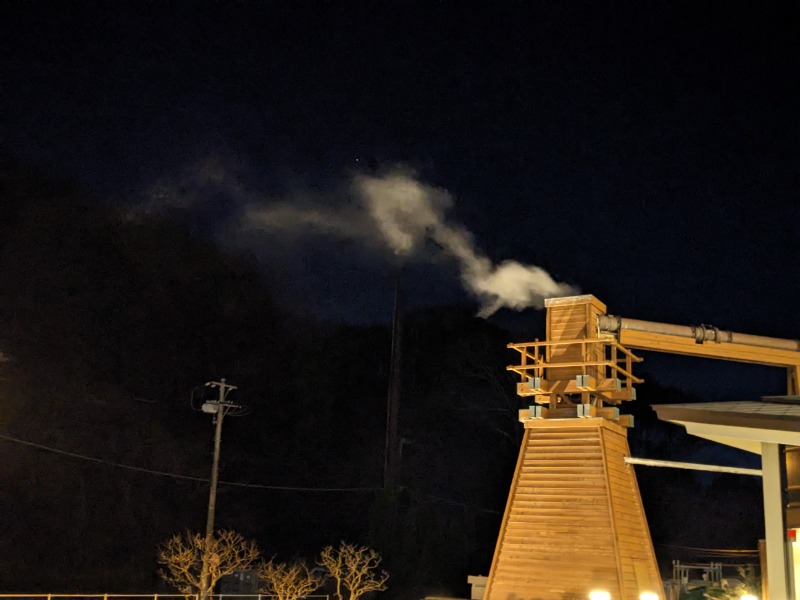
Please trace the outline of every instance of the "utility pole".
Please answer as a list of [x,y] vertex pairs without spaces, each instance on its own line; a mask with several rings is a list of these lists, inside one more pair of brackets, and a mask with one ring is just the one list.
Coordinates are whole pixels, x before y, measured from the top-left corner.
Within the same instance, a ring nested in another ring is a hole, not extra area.
[[215,415],[215,426],[214,447],[206,526],[206,531],[202,563],[200,600],[206,600],[209,593],[209,580],[210,576],[208,560],[213,537],[217,486],[222,427],[223,419],[227,411],[239,406],[226,402],[227,394],[237,387],[226,383],[223,377],[220,381],[213,381],[205,383],[206,387],[215,388],[219,390],[218,400],[205,402],[202,406],[202,412]]

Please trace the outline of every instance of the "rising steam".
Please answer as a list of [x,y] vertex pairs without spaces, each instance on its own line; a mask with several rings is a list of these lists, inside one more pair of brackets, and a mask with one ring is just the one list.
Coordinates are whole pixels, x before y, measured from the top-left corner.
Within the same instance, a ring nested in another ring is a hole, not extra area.
[[542,308],[544,298],[574,294],[575,290],[569,285],[557,282],[542,268],[532,265],[524,265],[514,261],[505,261],[497,265],[476,249],[471,234],[462,227],[446,222],[445,215],[453,200],[446,191],[425,185],[406,174],[396,173],[381,177],[359,176],[355,178],[355,186],[387,244],[399,255],[410,255],[423,244],[426,238],[433,240],[447,254],[456,260],[459,266],[462,283],[481,303],[480,316],[487,317],[504,307],[519,310],[530,307]]
[[530,307],[542,308],[544,298],[568,295],[576,292],[570,285],[557,282],[541,267],[506,261],[496,265],[476,248],[470,233],[461,226],[447,222],[446,212],[453,205],[449,192],[423,184],[409,173],[395,172],[381,177],[359,175],[353,179],[354,190],[361,204],[355,207],[340,209],[322,208],[318,202],[279,202],[246,206],[244,222],[250,226],[262,229],[282,230],[311,229],[325,234],[372,242],[379,241],[401,258],[410,259],[424,251],[430,252],[431,240],[442,253],[457,261],[463,286],[482,303],[478,316],[487,317],[504,307],[519,310]]

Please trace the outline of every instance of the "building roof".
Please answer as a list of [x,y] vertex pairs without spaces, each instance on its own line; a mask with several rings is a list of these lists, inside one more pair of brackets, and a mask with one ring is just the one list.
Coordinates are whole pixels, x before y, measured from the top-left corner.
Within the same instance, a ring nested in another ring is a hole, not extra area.
[[784,397],[767,397],[759,401],[714,402],[685,404],[653,405],[660,419],[686,427],[688,433],[745,450],[761,454],[761,442],[769,442],[800,446],[800,398],[788,396]]

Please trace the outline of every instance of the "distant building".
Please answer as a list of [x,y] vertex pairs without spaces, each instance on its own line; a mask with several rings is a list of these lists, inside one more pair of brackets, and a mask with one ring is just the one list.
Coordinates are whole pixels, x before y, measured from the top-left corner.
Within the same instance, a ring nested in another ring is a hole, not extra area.
[[219,581],[218,590],[219,594],[258,594],[259,581],[256,569],[251,569],[222,577]]

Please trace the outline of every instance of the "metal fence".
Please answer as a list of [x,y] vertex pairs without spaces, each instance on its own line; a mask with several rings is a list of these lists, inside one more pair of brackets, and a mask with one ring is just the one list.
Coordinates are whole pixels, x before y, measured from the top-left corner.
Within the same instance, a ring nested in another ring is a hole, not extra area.
[[[115,600],[119,599],[180,600],[199,600],[199,594],[118,594],[100,593],[94,594],[78,593],[74,594],[42,593],[37,594],[25,593],[9,594],[0,594],[0,599],[30,600],[57,600],[61,599],[82,600]],[[277,596],[266,594],[208,594],[208,600],[268,600]],[[330,596],[326,594],[307,595],[306,600],[330,600]]]

